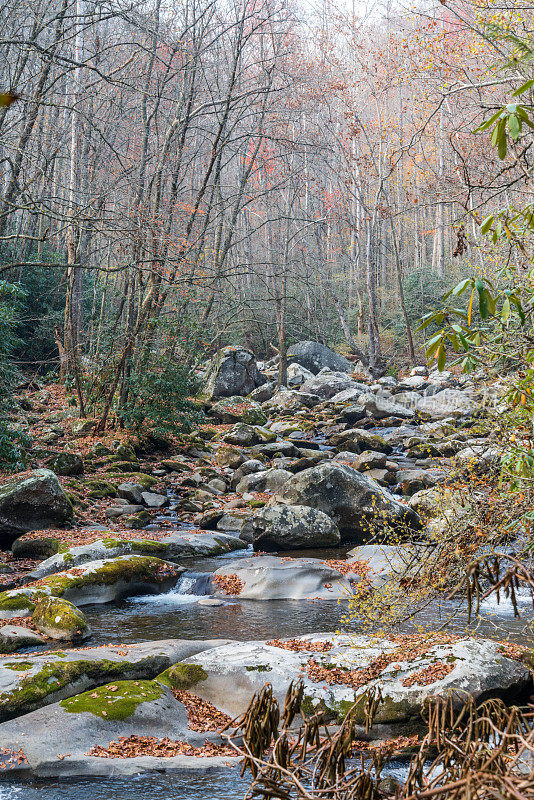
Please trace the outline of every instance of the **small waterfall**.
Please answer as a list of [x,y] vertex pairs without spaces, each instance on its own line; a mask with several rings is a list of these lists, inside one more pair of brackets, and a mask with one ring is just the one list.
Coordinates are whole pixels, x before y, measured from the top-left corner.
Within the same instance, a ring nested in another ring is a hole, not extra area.
[[131,598],[130,602],[142,604],[149,604],[155,607],[180,605],[185,604],[194,603],[198,601],[199,597],[210,595],[212,591],[211,586],[211,582],[212,574],[190,571],[183,573],[175,587],[166,593],[157,595],[145,595]]
[[211,573],[190,572],[188,571],[182,575],[179,581],[171,592],[171,594],[186,595],[203,596],[211,594]]

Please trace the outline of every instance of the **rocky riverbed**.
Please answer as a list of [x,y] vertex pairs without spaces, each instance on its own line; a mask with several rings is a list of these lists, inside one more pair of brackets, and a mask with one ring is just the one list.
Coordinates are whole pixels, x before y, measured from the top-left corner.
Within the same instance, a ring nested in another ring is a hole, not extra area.
[[[29,388],[19,394],[19,425],[34,439],[33,462],[23,475],[5,476],[0,486],[0,543],[4,552],[0,599],[0,755],[7,792],[24,785],[30,797],[63,798],[57,783],[39,784],[40,779],[100,777],[104,788],[77,793],[82,798],[129,797],[126,783],[110,787],[109,777],[174,771],[202,797],[239,798],[243,792],[236,773],[225,794],[208,770],[230,770],[235,755],[217,732],[227,720],[245,709],[252,694],[269,681],[281,699],[292,679],[302,678],[306,687],[303,714],[322,710],[334,724],[370,688],[380,688],[385,700],[377,723],[380,737],[418,732],[425,701],[432,695],[521,698],[531,690],[531,640],[523,635],[506,606],[494,609],[499,620],[516,643],[504,644],[505,633],[486,625],[475,633],[469,630],[461,597],[453,623],[436,633],[453,601],[431,602],[422,614],[424,632],[409,618],[385,634],[341,622],[349,610],[385,599],[400,608],[425,569],[430,572],[441,532],[460,522],[469,511],[457,486],[462,476],[486,474],[499,462],[502,444],[492,439],[484,417],[499,401],[498,387],[489,388],[468,377],[418,368],[403,378],[368,379],[350,362],[317,343],[301,342],[291,350],[287,387],[276,390],[276,364],[260,364],[243,348],[225,348],[206,371],[203,399],[208,422],[166,450],[139,444],[115,432],[93,436],[94,421],[77,419],[57,387]],[[151,784],[153,797],[175,797],[155,775]]]

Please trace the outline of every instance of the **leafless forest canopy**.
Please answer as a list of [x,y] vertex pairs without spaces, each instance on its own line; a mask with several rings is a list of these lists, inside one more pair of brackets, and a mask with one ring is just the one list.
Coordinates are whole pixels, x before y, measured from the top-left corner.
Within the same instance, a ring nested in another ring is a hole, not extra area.
[[[70,376],[80,404],[107,408],[126,399],[131,372],[156,359],[175,359],[189,366],[227,344],[242,343],[266,358],[299,339],[318,340],[352,354],[377,371],[415,363],[422,355],[422,335],[413,331],[418,321],[460,277],[474,272],[488,277],[507,260],[507,248],[481,241],[478,223],[495,208],[523,203],[529,192],[519,141],[516,155],[501,163],[487,135],[472,133],[491,111],[505,104],[518,73],[501,69],[515,47],[501,32],[511,26],[520,35],[529,31],[528,3],[455,0],[437,2],[311,5],[291,0],[186,0],[177,4],[157,0],[7,0],[2,3],[0,85],[8,101],[0,108],[0,279],[22,286],[22,341],[16,352],[18,363],[31,370],[56,369]],[[492,25],[500,26],[500,36],[491,36]]]

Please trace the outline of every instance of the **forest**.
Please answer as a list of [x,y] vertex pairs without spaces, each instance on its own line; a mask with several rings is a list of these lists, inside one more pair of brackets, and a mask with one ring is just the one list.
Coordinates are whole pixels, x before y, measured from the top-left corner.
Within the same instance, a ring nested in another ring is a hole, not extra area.
[[32,800],[128,800],[144,791],[159,800],[534,800],[534,6],[532,0],[55,0],[0,0],[0,798]]

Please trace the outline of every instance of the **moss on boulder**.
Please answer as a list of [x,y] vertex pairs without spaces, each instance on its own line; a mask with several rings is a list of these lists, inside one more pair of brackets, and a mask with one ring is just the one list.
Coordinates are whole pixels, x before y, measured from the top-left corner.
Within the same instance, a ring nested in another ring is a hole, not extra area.
[[179,663],[172,666],[159,675],[156,680],[163,684],[179,690],[188,690],[208,678],[208,674],[200,665]]
[[9,618],[15,616],[26,616],[33,612],[39,600],[49,597],[63,598],[79,605],[109,602],[139,589],[158,592],[165,591],[174,585],[183,571],[180,567],[160,559],[147,556],[129,555],[107,560],[92,561],[85,565],[47,576],[22,588],[10,590],[0,593],[0,618]]
[[54,597],[45,597],[38,600],[32,615],[32,620],[39,631],[54,639],[70,641],[77,641],[85,639],[91,635],[91,631],[84,614],[74,605],[65,599]]
[[90,713],[103,719],[112,720],[124,720],[132,716],[140,704],[157,700],[164,695],[164,687],[156,681],[144,681],[120,681],[62,700],[59,705],[69,713]]

